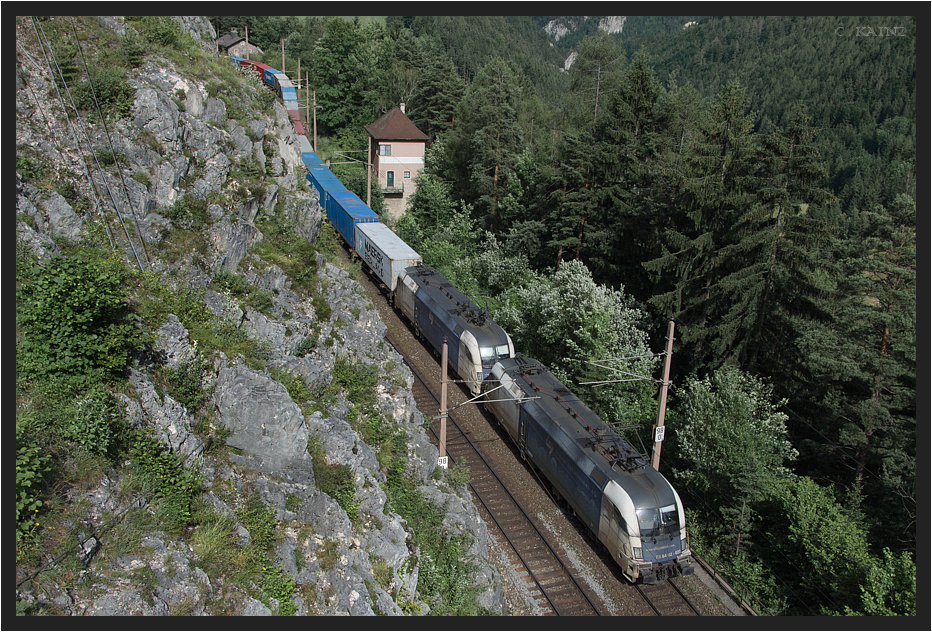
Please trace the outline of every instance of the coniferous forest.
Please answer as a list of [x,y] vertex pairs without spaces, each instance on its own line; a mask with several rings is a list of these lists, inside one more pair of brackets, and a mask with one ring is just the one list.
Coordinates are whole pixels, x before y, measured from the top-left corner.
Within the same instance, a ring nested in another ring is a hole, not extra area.
[[[367,148],[366,126],[401,102],[413,123],[430,137],[416,195],[400,219],[382,218],[418,253],[491,314],[513,338],[517,350],[544,363],[606,421],[650,452],[657,417],[664,348],[671,318],[675,332],[660,470],[683,497],[691,548],[710,562],[761,615],[916,615],[917,528],[925,511],[917,506],[916,227],[917,165],[917,57],[926,15],[872,16],[629,16],[618,33],[599,29],[599,17],[461,16],[320,17],[302,16],[209,16],[219,35],[235,28],[265,52],[259,61],[303,75],[315,92],[320,157]],[[333,168],[348,187],[365,199],[366,174],[358,164]],[[558,39],[544,28],[556,19],[568,28]]]
[[[597,18],[563,18],[576,28],[556,42],[543,30],[550,17],[390,17],[383,20],[225,16],[211,19],[222,28],[249,26],[250,37],[279,65],[284,40],[285,66],[306,68],[317,95],[319,128],[338,145],[366,147],[362,127],[401,101],[413,122],[431,138],[416,198],[394,229],[432,265],[486,305],[524,353],[544,361],[606,419],[619,426],[635,424],[648,447],[657,412],[660,357],[670,317],[676,328],[662,470],[680,490],[687,508],[693,548],[719,565],[764,614],[910,614],[915,611],[916,495],[916,100],[917,20],[913,17],[630,17],[620,34],[599,30]],[[616,368],[655,381],[620,381],[596,387],[582,383],[618,378],[604,368],[612,358],[626,358]]]

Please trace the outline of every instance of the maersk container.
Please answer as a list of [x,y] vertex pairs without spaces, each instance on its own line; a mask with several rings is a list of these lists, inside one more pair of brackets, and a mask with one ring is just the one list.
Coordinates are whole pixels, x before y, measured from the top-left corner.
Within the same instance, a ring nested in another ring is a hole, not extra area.
[[328,219],[351,249],[355,247],[355,227],[357,223],[372,222],[380,222],[378,215],[371,209],[353,192],[345,189],[341,191],[330,191],[325,201],[325,206]]
[[355,228],[355,251],[390,292],[394,292],[400,275],[404,274],[405,268],[421,264],[421,256],[385,225],[380,223],[358,223]]

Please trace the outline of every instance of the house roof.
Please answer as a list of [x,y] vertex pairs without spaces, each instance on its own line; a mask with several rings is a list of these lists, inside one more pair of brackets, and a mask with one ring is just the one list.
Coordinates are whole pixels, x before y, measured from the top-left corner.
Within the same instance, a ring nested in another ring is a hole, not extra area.
[[244,40],[245,38],[235,33],[227,33],[216,40],[218,46],[225,49],[230,47]]
[[363,128],[369,133],[371,137],[377,140],[393,140],[426,141],[430,138],[418,129],[402,111],[400,107],[396,106],[373,123]]

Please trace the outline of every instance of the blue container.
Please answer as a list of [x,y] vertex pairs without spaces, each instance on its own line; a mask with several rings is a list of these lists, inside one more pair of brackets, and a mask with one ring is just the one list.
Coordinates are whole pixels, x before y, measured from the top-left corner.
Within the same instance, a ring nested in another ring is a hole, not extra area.
[[354,193],[345,189],[341,191],[330,191],[326,199],[325,204],[328,219],[351,249],[355,249],[355,225],[360,222],[379,222],[381,218]]
[[317,190],[319,198],[319,204],[327,211],[329,197],[332,192],[337,192],[346,191],[345,187],[342,183],[330,170],[325,167],[320,167],[309,170],[307,178],[311,185]]
[[325,168],[323,161],[318,156],[309,146],[307,149],[302,149],[302,161],[308,170],[315,169]]

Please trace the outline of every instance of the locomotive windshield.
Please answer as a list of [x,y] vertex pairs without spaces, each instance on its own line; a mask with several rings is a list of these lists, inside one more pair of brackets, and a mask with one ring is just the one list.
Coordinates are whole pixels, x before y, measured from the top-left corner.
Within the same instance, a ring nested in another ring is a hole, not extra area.
[[499,345],[495,347],[480,347],[480,354],[483,368],[489,369],[500,359],[509,357],[508,352],[508,345]]
[[636,511],[638,520],[641,537],[656,537],[664,535],[672,535],[678,532],[679,526],[679,521],[676,505],[670,505],[660,508],[640,509]]

